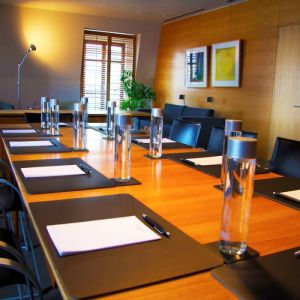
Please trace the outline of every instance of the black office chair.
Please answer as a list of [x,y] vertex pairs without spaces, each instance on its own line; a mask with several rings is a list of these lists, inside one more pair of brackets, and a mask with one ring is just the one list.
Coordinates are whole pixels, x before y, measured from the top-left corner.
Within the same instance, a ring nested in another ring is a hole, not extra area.
[[293,140],[280,137],[277,137],[270,164],[270,171],[286,176],[293,177],[300,179],[300,141]]
[[14,109],[14,105],[12,105],[12,104],[1,101],[0,102],[0,110],[12,110]]
[[224,128],[218,127],[213,127],[209,140],[207,151],[210,152],[217,154],[222,154],[223,152],[224,134]]
[[195,148],[198,147],[199,139],[201,128],[201,124],[199,123],[191,123],[178,120],[174,120],[171,129],[169,138],[180,143],[185,144],[191,146]]

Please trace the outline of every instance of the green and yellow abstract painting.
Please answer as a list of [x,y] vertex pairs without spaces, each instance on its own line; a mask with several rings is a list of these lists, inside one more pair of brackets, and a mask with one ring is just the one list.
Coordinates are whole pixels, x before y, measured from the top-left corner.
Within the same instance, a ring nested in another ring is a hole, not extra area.
[[216,49],[216,66],[215,79],[221,81],[225,81],[236,80],[235,67],[236,47],[231,47],[227,48],[224,48]]

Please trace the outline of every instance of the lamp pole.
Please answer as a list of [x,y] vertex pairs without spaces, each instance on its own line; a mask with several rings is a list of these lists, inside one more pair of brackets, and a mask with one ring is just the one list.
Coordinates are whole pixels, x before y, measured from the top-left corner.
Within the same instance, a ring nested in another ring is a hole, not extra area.
[[35,51],[36,49],[35,45],[31,44],[25,54],[22,60],[18,65],[17,69],[18,73],[17,86],[17,95],[18,105],[18,109],[20,109],[21,99],[20,91],[21,83],[21,68],[26,59],[27,59],[28,55],[31,51]]

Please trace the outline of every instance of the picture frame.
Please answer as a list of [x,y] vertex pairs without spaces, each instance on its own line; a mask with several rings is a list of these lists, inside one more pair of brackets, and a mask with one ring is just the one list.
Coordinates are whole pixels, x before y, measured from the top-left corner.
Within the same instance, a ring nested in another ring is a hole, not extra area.
[[241,40],[234,40],[234,41],[212,44],[212,56],[211,87],[240,87],[240,64]]
[[208,47],[207,46],[203,46],[201,47],[191,48],[186,50],[185,63],[185,86],[188,87],[196,87],[203,88],[207,87],[207,51]]

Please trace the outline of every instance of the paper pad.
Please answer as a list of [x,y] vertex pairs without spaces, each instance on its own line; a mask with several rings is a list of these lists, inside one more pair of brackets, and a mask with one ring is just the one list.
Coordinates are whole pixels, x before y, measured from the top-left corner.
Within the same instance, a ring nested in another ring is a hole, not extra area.
[[136,216],[128,216],[127,217],[123,217],[90,221],[47,226],[47,230],[60,256],[82,252],[104,249],[151,241],[160,239],[161,237],[154,232],[140,221]]
[[222,156],[211,156],[211,157],[193,158],[185,159],[188,161],[192,162],[196,165],[208,166],[209,165],[221,165],[222,163]]
[[11,148],[12,147],[31,147],[48,146],[55,146],[49,141],[11,141],[9,143]]
[[3,128],[2,132],[5,134],[16,134],[29,133],[27,134],[32,133],[37,133],[36,130],[32,129],[10,129],[4,130]]
[[80,175],[87,174],[76,165],[57,165],[55,166],[35,167],[21,168],[21,170],[25,178],[45,177],[60,176],[76,175]]

